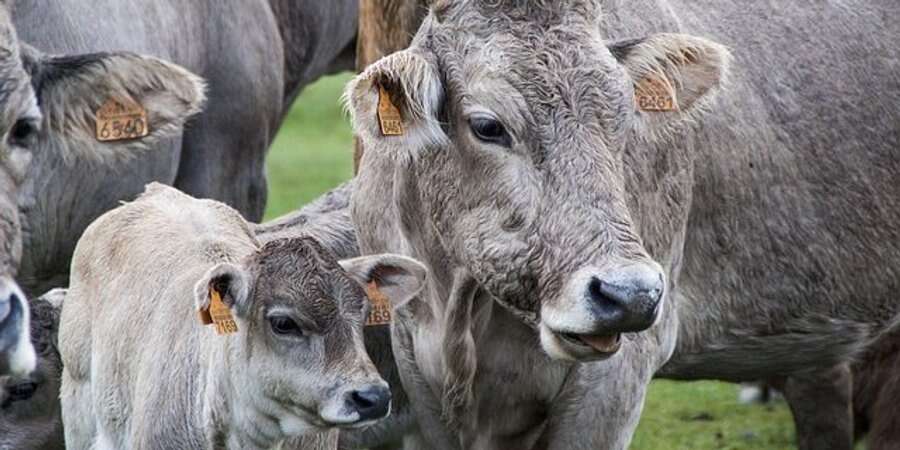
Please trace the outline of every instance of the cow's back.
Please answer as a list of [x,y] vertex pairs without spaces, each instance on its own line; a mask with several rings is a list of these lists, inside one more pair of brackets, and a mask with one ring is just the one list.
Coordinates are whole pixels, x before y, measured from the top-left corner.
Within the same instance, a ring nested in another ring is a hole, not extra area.
[[[156,429],[175,431],[189,420],[202,417],[202,411],[183,409],[199,407],[197,392],[203,380],[205,329],[198,322],[193,293],[194,283],[216,262],[239,260],[257,247],[247,225],[236,211],[216,202],[194,199],[168,187],[152,184],[139,199],[108,212],[90,226],[78,244],[73,262],[72,282],[61,318],[60,347],[65,369],[62,393],[64,410],[68,396],[80,402],[82,412],[94,407],[99,435],[117,447],[129,446],[125,438],[141,431],[133,428],[151,422]],[[202,429],[186,433],[202,439]],[[94,389],[75,389],[89,384]]]
[[[607,21],[615,38],[659,31],[680,31],[707,36],[730,47],[734,54],[729,85],[699,123],[697,133],[671,142],[671,146],[690,147],[695,157],[683,262],[677,296],[681,329],[677,351],[665,372],[678,376],[741,379],[781,370],[787,372],[812,364],[827,365],[854,353],[883,327],[896,320],[895,293],[900,286],[900,182],[900,60],[900,49],[892,43],[900,31],[900,3],[891,0],[826,2],[808,0],[785,3],[668,0],[661,2],[609,2]],[[647,20],[649,10],[658,12]]]

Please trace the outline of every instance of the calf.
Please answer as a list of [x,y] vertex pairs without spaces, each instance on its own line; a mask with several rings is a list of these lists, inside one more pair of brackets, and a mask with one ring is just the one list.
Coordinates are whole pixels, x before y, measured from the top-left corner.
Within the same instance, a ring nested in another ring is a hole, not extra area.
[[[162,185],[150,185],[140,199],[107,213],[90,226],[76,248],[71,287],[61,316],[60,351],[64,365],[61,396],[67,446],[74,449],[143,447],[166,448],[269,448],[289,437],[332,427],[360,427],[386,416],[391,399],[386,383],[378,376],[363,348],[362,325],[368,308],[362,286],[379,290],[392,299],[405,300],[419,291],[426,271],[409,258],[387,255],[338,261],[309,237],[276,239],[261,246],[239,214],[225,205],[207,200],[197,200]],[[198,311],[216,324],[219,335],[199,322]]]

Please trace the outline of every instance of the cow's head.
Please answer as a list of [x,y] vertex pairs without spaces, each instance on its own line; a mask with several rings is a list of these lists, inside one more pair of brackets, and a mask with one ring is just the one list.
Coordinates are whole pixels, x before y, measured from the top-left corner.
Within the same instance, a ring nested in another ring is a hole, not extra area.
[[[80,161],[96,164],[110,164],[130,158],[150,149],[155,142],[180,133],[187,118],[198,111],[204,99],[204,85],[200,79],[180,67],[154,58],[125,53],[106,53],[58,56],[46,55],[18,40],[8,9],[0,3],[0,248],[0,276],[14,278],[22,256],[23,234],[20,211],[23,199],[53,182],[61,166]],[[116,130],[102,130],[96,126],[97,111],[110,100],[128,101],[141,106],[146,114],[146,123],[121,122],[133,128],[143,126],[150,132],[141,138],[102,141],[97,137],[102,133],[116,133]],[[90,198],[96,193],[74,191],[68,187],[56,190],[61,197],[82,196]],[[91,177],[92,173],[82,173],[83,177]],[[52,152],[60,157],[47,157]]]
[[402,301],[416,294],[424,283],[425,269],[416,261],[400,256],[382,255],[337,261],[312,238],[274,239],[247,260],[239,263],[222,263],[214,267],[197,283],[195,292],[199,310],[210,306],[212,292],[219,292],[222,300],[233,312],[238,330],[233,348],[237,355],[227,369],[234,374],[232,381],[242,386],[234,392],[241,404],[273,419],[284,435],[300,435],[312,428],[364,426],[385,417],[389,413],[391,401],[390,390],[368,357],[363,342],[363,327],[370,307],[362,286],[374,283],[392,300]]
[[0,448],[27,450],[55,450],[65,448],[59,396],[62,364],[57,345],[57,337],[60,311],[65,295],[65,289],[56,289],[38,298],[31,300],[31,331],[37,356],[37,365],[31,373],[5,377],[0,377]]
[[[722,83],[729,58],[726,48],[703,38],[678,34],[658,34],[612,44],[603,40],[597,1],[437,0],[409,49],[389,56],[372,65],[349,86],[347,94],[355,128],[366,149],[360,173],[390,165],[394,171],[379,175],[394,180],[394,199],[402,229],[414,249],[423,242],[440,247],[444,261],[467,270],[492,297],[539,330],[542,348],[554,358],[581,360],[602,359],[618,351],[620,333],[646,330],[658,319],[667,291],[666,273],[646,250],[629,207],[624,152],[668,137],[696,117]],[[402,117],[402,135],[394,135],[390,121],[392,104]]]

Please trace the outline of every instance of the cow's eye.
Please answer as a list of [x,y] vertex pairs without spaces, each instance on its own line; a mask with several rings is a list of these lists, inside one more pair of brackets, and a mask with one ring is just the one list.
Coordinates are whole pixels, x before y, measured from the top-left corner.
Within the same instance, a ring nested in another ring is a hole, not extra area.
[[483,142],[507,147],[511,147],[511,139],[503,124],[497,120],[489,117],[477,116],[469,119],[469,124],[474,136]]
[[294,320],[289,317],[281,315],[275,315],[268,318],[269,323],[272,330],[275,334],[282,335],[286,335],[303,336],[304,334],[300,327]]
[[10,132],[8,139],[11,145],[27,148],[33,144],[37,136],[39,129],[39,123],[36,119],[28,118],[18,119]]

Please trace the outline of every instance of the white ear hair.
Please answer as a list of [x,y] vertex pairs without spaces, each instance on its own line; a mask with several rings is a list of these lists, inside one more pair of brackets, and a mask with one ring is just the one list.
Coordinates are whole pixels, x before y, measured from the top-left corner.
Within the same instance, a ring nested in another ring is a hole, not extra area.
[[210,289],[216,287],[224,303],[233,309],[238,316],[244,316],[249,310],[249,302],[250,280],[249,274],[240,266],[229,263],[220,263],[208,270],[204,276],[195,284],[194,291],[197,310],[208,309],[210,302]]
[[[436,66],[424,55],[416,49],[412,48],[389,55],[374,63],[348,84],[344,94],[344,102],[351,115],[351,122],[357,135],[363,140],[368,150],[369,146],[394,145],[416,150],[430,146],[446,145],[448,139],[442,128],[439,119],[440,110],[444,99],[444,90]],[[378,118],[379,91],[382,86],[389,95],[400,112],[403,123],[403,136],[383,136]]]
[[399,255],[389,254],[380,254],[342,260],[338,262],[351,277],[364,287],[371,282],[374,282],[381,292],[389,298],[393,307],[403,304],[418,294],[424,286],[427,271],[426,267],[414,259]]

